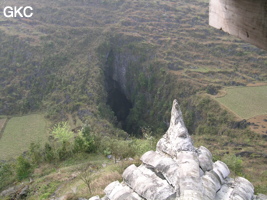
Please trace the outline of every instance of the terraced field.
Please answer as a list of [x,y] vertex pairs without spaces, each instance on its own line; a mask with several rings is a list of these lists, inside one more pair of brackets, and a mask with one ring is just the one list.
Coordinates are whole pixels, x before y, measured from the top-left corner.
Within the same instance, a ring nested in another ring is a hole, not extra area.
[[267,113],[267,86],[261,86],[257,87],[240,87],[230,88],[226,89],[227,94],[225,96],[218,98],[214,98],[220,103],[234,113],[234,114],[243,119],[248,119],[254,117],[254,116],[263,115]]
[[47,122],[45,118],[41,115],[37,114],[32,114],[26,116],[18,117],[14,117],[9,120],[3,132],[3,134],[0,140],[0,160],[5,160],[14,157],[27,150],[31,142],[37,142],[44,143],[47,139]]

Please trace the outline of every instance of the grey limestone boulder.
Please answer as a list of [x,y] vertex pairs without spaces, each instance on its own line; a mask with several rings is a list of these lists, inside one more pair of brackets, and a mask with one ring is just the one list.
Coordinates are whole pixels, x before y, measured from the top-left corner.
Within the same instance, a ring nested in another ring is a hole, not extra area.
[[127,199],[132,200],[142,200],[142,198],[134,192],[133,191],[133,190],[126,185],[118,182],[119,181],[114,181],[116,182],[113,182],[106,187],[104,191],[106,193],[106,197],[109,199],[119,200],[123,200]]
[[158,152],[151,151],[147,151],[141,158],[141,162],[142,161],[144,165],[147,165],[147,167],[153,170],[157,173],[162,175],[167,181],[170,185],[176,189],[176,191],[179,191],[179,179],[180,181],[179,165],[171,158],[163,155]]
[[237,177],[235,180],[233,187],[234,185],[234,187],[232,192],[230,196],[230,199],[243,200],[251,200],[253,197],[254,192],[254,188],[252,184],[246,179],[241,177]]
[[169,185],[167,181],[158,177],[154,172],[147,168],[143,165],[136,167],[135,165],[131,165],[125,170],[123,174],[123,178],[126,184],[130,187],[138,194],[146,199],[155,200],[161,200],[165,199],[168,200],[175,199],[176,193],[174,189],[171,185]]
[[254,196],[253,200],[267,200],[267,195],[260,194],[256,196]]
[[211,170],[213,168],[212,155],[210,151],[206,148],[202,146],[200,146],[197,150],[198,154],[198,158],[200,166],[201,169],[205,172]]
[[99,196],[95,196],[89,199],[90,200],[101,200]]
[[101,199],[98,196],[91,200],[178,200],[267,200],[266,195],[254,195],[254,187],[247,179],[239,177],[233,179],[229,177],[230,171],[226,164],[220,161],[213,162],[211,152],[206,148],[202,146],[198,148],[194,147],[190,136],[185,126],[180,108],[177,101],[174,100],[171,112],[170,126],[166,133],[157,143],[156,151],[147,151],[141,158],[142,163],[139,167],[132,165],[125,169],[122,183],[116,181],[108,185],[104,191],[107,194]]
[[221,188],[221,183],[219,178],[215,173],[211,172],[206,172],[204,176],[201,177],[201,178],[203,185],[203,195],[205,199],[214,200],[216,196],[216,192],[220,190]]

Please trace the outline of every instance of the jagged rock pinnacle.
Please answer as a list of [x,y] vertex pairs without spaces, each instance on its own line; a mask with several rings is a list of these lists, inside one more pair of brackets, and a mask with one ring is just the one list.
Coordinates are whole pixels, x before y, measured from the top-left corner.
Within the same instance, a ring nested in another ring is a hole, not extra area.
[[174,99],[171,114],[170,127],[162,138],[157,142],[157,151],[147,151],[141,158],[142,163],[138,168],[134,165],[129,166],[123,173],[123,183],[116,181],[108,185],[104,191],[107,194],[102,198],[95,196],[88,200],[267,200],[267,196],[262,194],[254,195],[254,187],[247,179],[239,177],[234,179],[229,177],[230,171],[225,163],[217,161],[213,164],[211,152],[206,148],[202,146],[198,148],[194,147],[183,120],[182,113],[178,104],[177,100]]
[[173,102],[171,113],[171,117],[169,129],[168,128],[167,134],[170,138],[170,140],[172,136],[175,137],[188,137],[189,134],[188,133],[187,128],[186,128],[183,120],[182,113],[180,109],[180,107],[176,99]]
[[176,99],[175,99],[172,106],[171,115],[170,125],[165,135],[159,141],[157,145],[157,151],[165,153],[173,157],[176,157],[177,152],[182,151],[195,151],[195,149],[192,143],[192,141],[187,129],[185,126],[179,104],[178,103]]

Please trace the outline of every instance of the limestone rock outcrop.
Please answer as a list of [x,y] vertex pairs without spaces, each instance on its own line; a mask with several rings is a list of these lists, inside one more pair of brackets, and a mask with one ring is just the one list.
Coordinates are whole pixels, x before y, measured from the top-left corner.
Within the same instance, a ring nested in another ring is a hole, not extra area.
[[106,195],[102,198],[94,197],[88,200],[178,200],[267,200],[267,195],[254,195],[254,187],[247,179],[239,177],[234,179],[229,177],[230,171],[226,164],[220,161],[213,162],[211,152],[206,148],[202,146],[198,148],[194,147],[190,136],[185,126],[180,108],[177,101],[174,99],[171,115],[170,126],[165,135],[158,141],[156,151],[147,151],[141,158],[142,163],[138,168],[134,165],[129,166],[123,173],[123,183],[116,181],[108,185],[104,191]]

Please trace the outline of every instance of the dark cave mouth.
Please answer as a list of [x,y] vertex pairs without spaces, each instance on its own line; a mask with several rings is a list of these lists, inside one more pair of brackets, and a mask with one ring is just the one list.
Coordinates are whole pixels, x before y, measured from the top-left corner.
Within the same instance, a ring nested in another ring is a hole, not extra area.
[[119,71],[115,70],[115,66],[114,59],[115,59],[114,52],[111,50],[109,53],[106,64],[107,65],[104,71],[105,81],[105,88],[107,92],[107,96],[106,103],[111,109],[114,113],[114,114],[117,119],[117,126],[127,132],[132,132],[131,127],[127,122],[127,118],[133,106],[132,102],[127,97],[124,90],[123,90],[121,81],[115,79],[114,77],[120,77]]
[[109,89],[107,90],[108,94],[107,99],[107,105],[109,105],[112,110],[117,118],[118,124],[121,124],[121,128],[126,131],[127,123],[127,118],[130,112],[131,108],[133,108],[132,102],[128,100],[126,96],[121,90],[120,86],[117,81],[112,80],[112,81],[109,82]]

